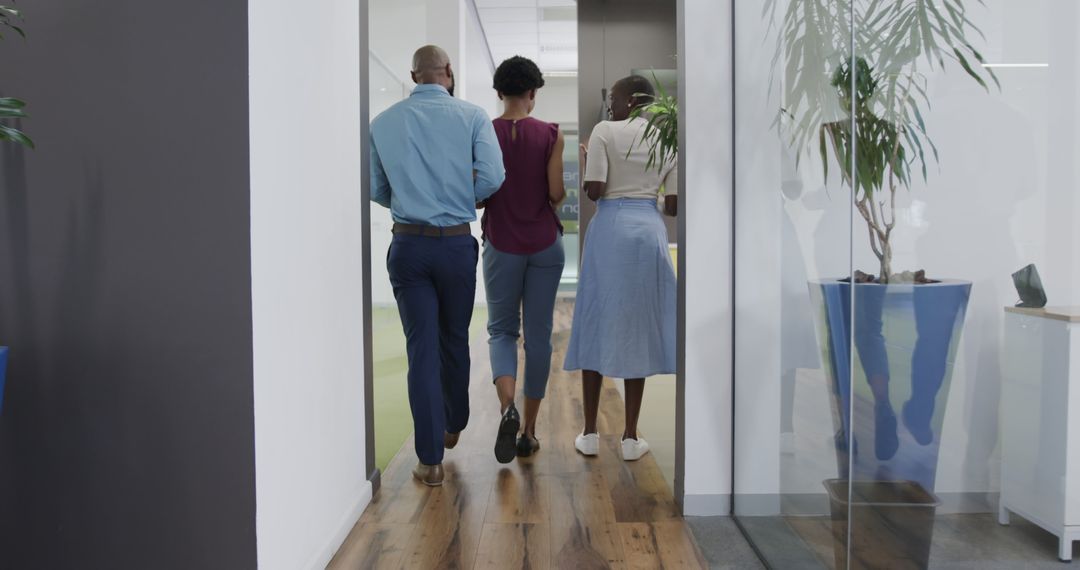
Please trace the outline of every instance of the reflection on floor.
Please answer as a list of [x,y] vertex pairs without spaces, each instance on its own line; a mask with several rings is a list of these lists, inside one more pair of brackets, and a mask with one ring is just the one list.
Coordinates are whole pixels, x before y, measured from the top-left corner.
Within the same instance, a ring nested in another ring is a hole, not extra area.
[[576,452],[572,442],[582,423],[579,377],[561,372],[569,328],[570,304],[562,301],[557,313],[553,375],[537,427],[542,449],[536,457],[500,466],[491,452],[500,412],[487,368],[486,343],[473,344],[472,418],[456,449],[448,452],[444,463],[448,478],[441,488],[429,489],[413,481],[409,472],[416,461],[410,438],[383,474],[382,486],[329,567],[333,568],[702,568],[706,566],[685,521],[681,518],[669,487],[651,454],[632,464],[621,460],[618,440],[623,427],[623,403],[612,382],[605,382],[598,425],[602,437],[601,456],[587,459]]
[[[834,568],[834,538],[823,481],[838,476],[837,454],[834,442],[835,428],[830,400],[831,387],[823,370],[800,369],[794,382],[793,433],[782,437],[774,453],[780,453],[781,509],[787,516],[741,516],[738,520],[758,550],[773,568],[814,569]],[[935,519],[930,568],[961,569],[1060,568],[1055,537],[1016,516],[1011,527],[998,526],[995,514],[955,514],[959,512],[994,512],[997,505],[989,493],[939,493],[942,504]],[[958,440],[962,426],[947,425],[944,431],[943,452],[939,458],[939,473],[964,473],[964,442]],[[856,418],[856,437],[864,441],[866,453],[873,453],[873,418]],[[912,460],[905,453],[919,453],[919,446],[909,443],[906,430],[901,429],[902,449],[893,462]],[[990,472],[995,460],[978,462],[988,472],[980,474],[986,488],[996,488],[997,475]],[[962,395],[953,395],[948,406],[963,406]],[[953,413],[952,422],[963,415]],[[945,449],[962,451],[946,454]],[[703,550],[709,555],[707,545],[703,543]]]
[[[1056,537],[1014,515],[1012,525],[1006,527],[998,525],[995,515],[979,514],[975,515],[942,515],[935,519],[929,568],[947,570],[958,569],[1041,569],[1062,568],[1062,563],[1057,560],[1057,542]],[[826,517],[741,517],[739,521],[772,568],[817,569],[834,568],[834,548],[831,521]],[[1080,557],[1080,546],[1075,553]]]
[[[687,521],[711,570],[757,570],[765,568],[737,526],[733,518],[726,516],[722,517],[688,517]],[[778,568],[787,568],[782,566],[774,566]]]
[[[809,515],[827,512],[828,503],[824,493],[823,481],[838,477],[839,471],[834,437],[838,428],[834,419],[830,399],[832,391],[825,371],[820,369],[798,369],[793,388],[793,433],[781,434],[778,449],[771,452],[780,454],[780,485],[784,513],[790,515]],[[993,455],[974,462],[968,455],[966,430],[960,423],[964,415],[960,412],[966,404],[963,394],[957,394],[950,398],[949,405],[953,412],[946,414],[946,424],[940,444],[942,451],[937,460],[939,474],[946,474],[938,489],[958,486],[980,489],[995,489],[999,487],[997,470],[991,467],[999,463]],[[881,463],[880,480],[892,465],[929,462],[921,456],[928,448],[917,445],[901,421],[898,433],[901,443],[900,449],[891,461]],[[981,512],[969,504],[973,497],[987,493],[960,493],[936,492],[943,504],[938,513]],[[855,437],[864,453],[873,455],[874,431],[873,418],[860,415],[854,421]],[[995,509],[996,505],[979,505],[987,512]],[[961,473],[967,480],[957,480]]]
[[[780,472],[782,494],[789,496],[799,494],[824,495],[823,480],[838,477],[834,439],[835,432],[830,401],[831,390],[823,370],[799,369],[793,388],[793,432],[782,436],[780,454],[781,468]],[[827,508],[827,504],[822,503],[822,507]]]

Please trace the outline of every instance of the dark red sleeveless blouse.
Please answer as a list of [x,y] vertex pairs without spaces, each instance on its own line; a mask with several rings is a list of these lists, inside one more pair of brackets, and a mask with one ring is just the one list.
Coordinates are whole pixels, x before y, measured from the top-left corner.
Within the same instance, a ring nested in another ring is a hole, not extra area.
[[495,119],[493,123],[502,151],[506,177],[501,189],[487,200],[481,223],[485,240],[501,252],[519,255],[530,255],[551,247],[563,230],[555,211],[548,198],[548,185],[547,166],[558,138],[558,125],[531,118],[516,120]]

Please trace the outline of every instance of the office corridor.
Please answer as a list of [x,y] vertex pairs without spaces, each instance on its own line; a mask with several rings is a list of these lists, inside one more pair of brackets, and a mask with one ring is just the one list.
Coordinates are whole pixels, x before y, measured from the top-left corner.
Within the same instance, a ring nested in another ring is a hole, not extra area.
[[580,376],[560,371],[570,329],[571,303],[560,301],[556,312],[553,373],[536,430],[542,447],[537,455],[500,466],[491,451],[499,415],[497,398],[491,385],[485,342],[473,342],[472,418],[457,447],[445,455],[446,482],[440,488],[428,488],[411,479],[411,470],[416,461],[411,439],[383,472],[382,486],[330,565],[332,569],[379,568],[621,568],[702,568],[706,566],[687,525],[680,516],[671,491],[651,453],[635,463],[621,460],[619,441],[623,426],[623,401],[613,382],[606,379],[598,423],[602,439],[601,456],[589,459],[577,453],[572,442],[582,426]]

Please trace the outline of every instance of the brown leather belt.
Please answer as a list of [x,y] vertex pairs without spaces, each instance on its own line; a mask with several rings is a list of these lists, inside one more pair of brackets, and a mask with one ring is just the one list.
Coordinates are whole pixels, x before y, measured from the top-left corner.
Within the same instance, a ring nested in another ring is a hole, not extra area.
[[471,234],[471,229],[469,224],[462,224],[454,226],[441,227],[435,226],[398,223],[394,222],[392,230],[394,234],[415,235],[425,237],[448,237],[466,235]]

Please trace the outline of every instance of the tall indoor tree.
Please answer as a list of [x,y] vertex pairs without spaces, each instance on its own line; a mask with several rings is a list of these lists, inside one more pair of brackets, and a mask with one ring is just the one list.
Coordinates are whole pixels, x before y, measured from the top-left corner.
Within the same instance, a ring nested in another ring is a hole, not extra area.
[[783,100],[779,124],[800,157],[816,151],[820,156],[827,180],[830,161],[836,161],[845,184],[853,189],[856,209],[866,223],[870,247],[880,263],[878,283],[894,281],[892,238],[896,223],[896,197],[899,187],[911,187],[913,166],[926,180],[929,155],[937,163],[939,154],[928,133],[924,118],[931,103],[927,74],[955,65],[985,89],[999,83],[991,70],[983,67],[984,57],[969,38],[983,35],[970,18],[964,0],[765,0],[764,17],[773,18],[783,9],[774,64],[783,59]]

